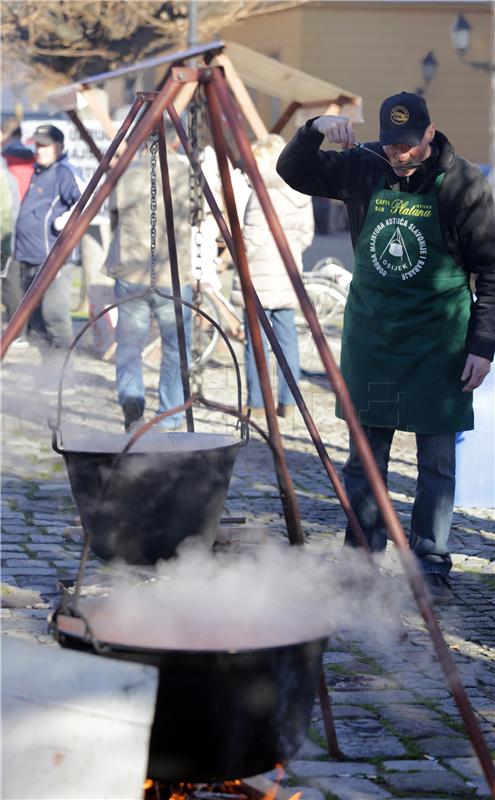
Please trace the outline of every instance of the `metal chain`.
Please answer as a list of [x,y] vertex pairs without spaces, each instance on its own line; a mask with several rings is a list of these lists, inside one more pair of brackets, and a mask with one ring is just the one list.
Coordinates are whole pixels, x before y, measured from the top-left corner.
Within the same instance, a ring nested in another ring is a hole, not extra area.
[[[194,301],[198,306],[201,302],[201,293],[199,287],[202,276],[202,236],[201,227],[204,217],[204,201],[201,187],[192,167],[190,173],[190,194],[191,226],[196,229],[194,240],[195,249],[193,267],[193,274],[197,282]],[[196,160],[200,165],[204,157],[204,106],[202,101],[199,86],[189,107],[188,125],[191,147]]]
[[157,217],[157,169],[158,133],[154,130],[151,135],[150,154],[150,280],[151,288],[154,289],[156,285],[156,239]]

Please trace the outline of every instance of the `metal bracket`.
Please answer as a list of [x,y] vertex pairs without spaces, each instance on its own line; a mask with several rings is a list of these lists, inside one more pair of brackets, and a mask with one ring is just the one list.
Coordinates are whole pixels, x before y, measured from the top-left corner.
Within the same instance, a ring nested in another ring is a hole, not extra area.
[[192,82],[198,82],[204,70],[191,67],[180,66],[171,68],[171,78],[174,83],[186,84]]

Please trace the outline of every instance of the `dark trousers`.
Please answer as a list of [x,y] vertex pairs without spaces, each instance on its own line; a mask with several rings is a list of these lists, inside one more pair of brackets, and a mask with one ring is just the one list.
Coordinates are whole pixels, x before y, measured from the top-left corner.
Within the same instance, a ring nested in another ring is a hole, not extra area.
[[[12,258],[9,262],[6,271],[2,276],[1,286],[2,292],[2,302],[6,310],[7,319],[9,322],[14,313],[22,300],[24,293],[22,286],[21,275],[21,263]],[[26,326],[19,334],[19,336],[26,336]]]
[[[61,268],[52,282],[46,290],[41,302],[34,310],[28,322],[28,330],[55,348],[68,349],[72,342],[73,336],[70,302],[72,271],[72,264],[66,264]],[[39,269],[39,265],[32,265],[21,261],[21,274],[23,290],[27,291],[34,279]]]
[[[453,564],[448,549],[448,539],[453,515],[455,484],[455,433],[443,434],[416,434],[418,473],[415,498],[412,510],[409,541],[425,572],[438,573],[446,578]],[[347,493],[372,551],[377,553],[386,549],[387,531],[357,453],[354,444],[351,440],[349,457],[344,467],[344,480]],[[387,484],[387,479],[390,451],[395,429],[365,426],[364,430],[382,476]],[[356,542],[349,525],[346,530],[345,544],[356,546]]]

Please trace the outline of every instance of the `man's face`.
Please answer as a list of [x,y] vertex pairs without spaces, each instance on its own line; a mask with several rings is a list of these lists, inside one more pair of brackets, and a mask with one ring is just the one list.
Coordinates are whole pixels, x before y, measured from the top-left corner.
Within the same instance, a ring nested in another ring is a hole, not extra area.
[[405,144],[399,144],[383,145],[383,149],[396,174],[401,177],[408,177],[414,173],[418,165],[424,161],[430,155],[431,151],[430,144],[435,134],[435,130],[434,125],[430,125],[426,130],[422,140],[419,144],[413,146]]
[[47,167],[50,166],[58,160],[63,151],[63,144],[56,141],[55,143],[45,144],[36,143],[35,150],[35,159],[36,163],[43,167]]

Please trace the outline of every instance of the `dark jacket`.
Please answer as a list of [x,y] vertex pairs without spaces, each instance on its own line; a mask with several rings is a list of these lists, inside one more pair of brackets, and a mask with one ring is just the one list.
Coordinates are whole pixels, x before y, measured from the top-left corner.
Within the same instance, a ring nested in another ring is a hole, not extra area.
[[[364,150],[352,148],[343,152],[319,150],[324,136],[311,128],[311,119],[288,144],[279,157],[276,170],[293,189],[310,195],[335,198],[343,201],[347,209],[353,247],[357,241],[366,217],[371,196],[384,172],[387,186],[405,192],[428,193],[437,174],[446,173],[438,195],[440,225],[448,252],[457,264],[467,272],[476,274],[476,302],[473,302],[467,346],[468,352],[493,360],[495,346],[495,208],[490,188],[477,166],[456,155],[448,139],[438,131],[432,144],[432,154],[410,178],[398,178],[383,160]],[[384,158],[384,153],[380,145],[376,142],[365,144]]]
[[80,197],[80,192],[73,169],[67,161],[67,157],[64,155],[47,169],[36,165],[28,190],[20,207],[16,228],[15,258],[20,261],[35,265],[43,263],[56,240],[58,234],[53,225],[55,219],[71,208]]

